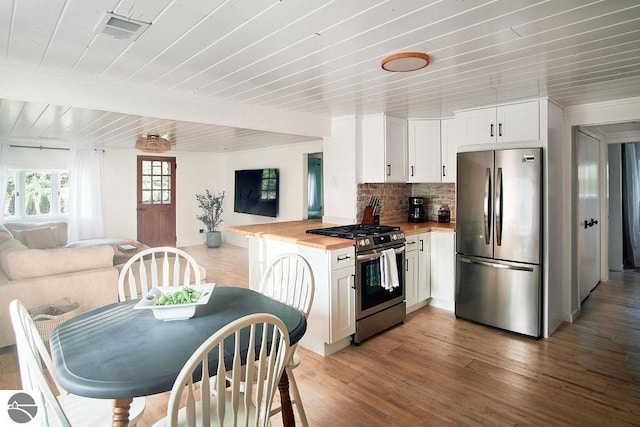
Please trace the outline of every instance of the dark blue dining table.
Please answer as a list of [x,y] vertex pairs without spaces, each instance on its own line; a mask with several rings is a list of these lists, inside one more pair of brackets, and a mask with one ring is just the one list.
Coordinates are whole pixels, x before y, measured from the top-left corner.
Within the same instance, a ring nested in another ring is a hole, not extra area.
[[[61,324],[51,335],[50,342],[56,380],[68,392],[85,397],[113,399],[113,426],[128,426],[129,406],[134,397],[147,396],[169,391],[183,366],[196,349],[213,334],[228,323],[247,315],[257,313],[270,313],[281,319],[288,329],[291,345],[297,343],[303,336],[306,330],[306,318],[300,311],[246,288],[216,286],[207,304],[197,307],[194,317],[184,320],[163,321],[155,318],[151,310],[133,309],[139,299],[111,304],[80,314]],[[284,425],[295,425],[288,387],[288,379],[285,371],[279,383]]]

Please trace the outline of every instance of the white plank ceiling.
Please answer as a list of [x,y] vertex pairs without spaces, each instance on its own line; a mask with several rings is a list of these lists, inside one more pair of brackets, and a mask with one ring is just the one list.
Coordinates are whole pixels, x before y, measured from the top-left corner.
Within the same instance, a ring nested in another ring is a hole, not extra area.
[[[640,0],[287,0],[0,0],[0,67],[95,81],[108,86],[141,89],[204,102],[227,102],[250,106],[326,117],[383,113],[402,118],[451,116],[455,110],[522,99],[547,96],[564,106],[640,96]],[[5,98],[0,101],[0,142],[35,144],[80,144],[116,148],[133,147],[136,137],[150,133],[168,135],[175,149],[190,151],[235,151],[311,140],[309,136],[286,134],[196,122],[117,111]],[[107,11],[151,25],[136,40],[120,39],[96,32]],[[387,73],[380,68],[380,60],[391,53],[417,50],[431,55],[428,68],[410,73]]]

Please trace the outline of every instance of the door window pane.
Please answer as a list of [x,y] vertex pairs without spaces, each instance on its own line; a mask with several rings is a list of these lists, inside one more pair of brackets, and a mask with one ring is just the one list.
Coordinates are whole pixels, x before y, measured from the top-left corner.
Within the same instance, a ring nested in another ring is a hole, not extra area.
[[142,198],[142,203],[157,204],[171,204],[170,188],[171,176],[171,169],[169,161],[151,160],[153,161],[142,160],[142,178],[141,182]]

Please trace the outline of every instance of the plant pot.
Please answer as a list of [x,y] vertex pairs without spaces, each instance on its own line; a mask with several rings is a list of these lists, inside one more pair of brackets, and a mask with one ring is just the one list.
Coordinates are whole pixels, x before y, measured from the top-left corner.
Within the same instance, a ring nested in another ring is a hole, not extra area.
[[221,237],[221,232],[219,231],[210,231],[212,232],[207,232],[206,240],[206,244],[208,248],[216,248],[220,246],[222,242]]

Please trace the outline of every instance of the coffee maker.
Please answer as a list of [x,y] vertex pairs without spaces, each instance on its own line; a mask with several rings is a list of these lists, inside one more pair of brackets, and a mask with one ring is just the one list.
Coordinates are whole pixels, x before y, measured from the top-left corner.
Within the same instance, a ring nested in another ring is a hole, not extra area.
[[425,222],[425,216],[424,197],[409,197],[409,207],[408,222]]

